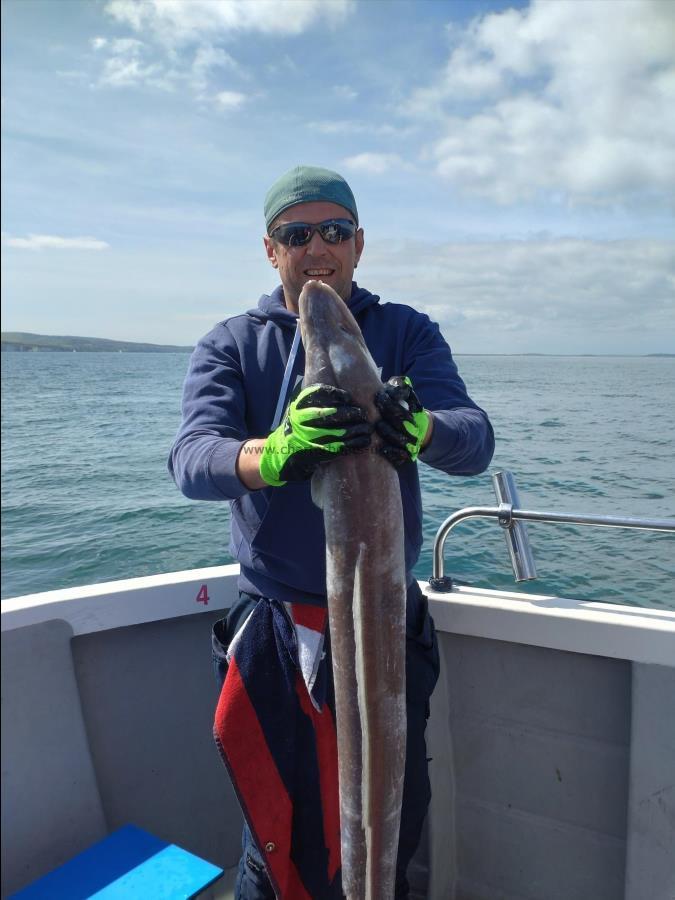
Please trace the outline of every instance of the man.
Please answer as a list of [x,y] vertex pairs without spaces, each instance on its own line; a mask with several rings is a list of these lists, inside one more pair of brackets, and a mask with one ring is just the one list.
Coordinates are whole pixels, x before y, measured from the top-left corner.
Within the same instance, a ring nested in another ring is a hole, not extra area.
[[[279,271],[281,286],[259,300],[258,308],[220,323],[195,347],[185,384],[182,423],[168,465],[180,489],[190,498],[232,501],[231,552],[240,564],[240,601],[214,630],[214,646],[221,677],[227,668],[224,653],[245,622],[253,654],[258,640],[248,623],[269,604],[307,604],[325,608],[325,551],[322,515],[310,499],[311,473],[340,454],[369,446],[373,426],[345,392],[316,385],[293,391],[302,376],[304,357],[296,336],[299,295],[305,282],[316,278],[330,285],[351,308],[385,384],[375,401],[382,418],[374,425],[383,441],[381,452],[397,469],[402,495],[408,587],[406,665],[408,730],[404,792],[397,869],[396,898],[408,897],[407,866],[418,844],[430,796],[424,735],[431,693],[438,675],[437,644],[426,602],[412,574],[422,543],[422,510],[416,458],[455,476],[484,472],[492,457],[495,440],[486,414],[469,398],[447,345],[434,322],[407,306],[386,303],[351,281],[365,244],[353,193],[342,176],[325,169],[301,165],[280,177],[265,197],[265,249],[271,265]],[[273,898],[288,870],[279,868],[277,844],[266,841],[255,813],[256,800],[237,787],[247,820],[236,896],[245,900]],[[284,896],[339,897],[339,876],[323,851],[330,839],[325,811],[316,849],[308,850],[314,836],[293,821],[296,888],[287,890]],[[269,656],[249,669],[251,681],[265,677]],[[311,866],[320,856],[329,873],[324,884]],[[298,744],[292,752],[315,758],[315,748]],[[284,622],[272,609],[266,621]],[[296,808],[306,810],[305,799]]]

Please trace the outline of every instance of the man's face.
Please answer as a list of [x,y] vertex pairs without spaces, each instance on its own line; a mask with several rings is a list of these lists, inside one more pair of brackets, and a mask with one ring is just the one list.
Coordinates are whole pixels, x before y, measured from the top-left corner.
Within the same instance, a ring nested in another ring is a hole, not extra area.
[[[359,228],[354,237],[337,244],[330,244],[324,241],[319,232],[314,232],[310,241],[305,246],[286,246],[268,237],[263,238],[267,255],[273,267],[278,269],[283,288],[286,305],[291,311],[298,312],[298,299],[305,282],[315,279],[327,283],[346,301],[350,298],[353,273],[362,252],[364,243],[363,230]],[[282,224],[297,222],[316,224],[329,219],[348,218],[353,221],[353,216],[342,207],[334,203],[317,201],[295,205],[281,213],[270,226],[270,232]]]

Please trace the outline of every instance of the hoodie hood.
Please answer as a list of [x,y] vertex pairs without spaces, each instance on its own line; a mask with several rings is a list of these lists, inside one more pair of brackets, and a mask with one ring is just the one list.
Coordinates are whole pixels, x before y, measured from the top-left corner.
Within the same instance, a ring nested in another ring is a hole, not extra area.
[[[260,297],[257,309],[248,310],[247,315],[263,322],[272,321],[280,327],[295,330],[298,315],[288,310],[285,304],[282,285],[279,285],[270,295],[264,294]],[[371,293],[365,289],[359,287],[356,282],[352,282],[352,293],[347,305],[355,318],[364,309],[372,305],[379,303],[380,297]]]

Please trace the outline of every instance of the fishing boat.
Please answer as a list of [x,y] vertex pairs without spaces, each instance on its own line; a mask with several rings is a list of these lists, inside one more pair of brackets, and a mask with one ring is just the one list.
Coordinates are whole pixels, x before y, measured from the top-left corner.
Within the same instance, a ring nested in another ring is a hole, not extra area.
[[[423,584],[437,628],[442,663],[427,732],[433,795],[425,836],[410,871],[412,897],[434,900],[672,900],[675,896],[675,611],[520,592],[487,590],[453,584],[444,569],[444,548],[454,528],[467,518],[494,519],[504,530],[517,578],[530,578],[534,571],[524,524],[529,521],[675,531],[675,521],[583,516],[521,509],[511,477],[496,479],[497,505],[457,511],[441,526],[435,543],[433,575]],[[211,736],[217,691],[209,659],[210,629],[237,597],[238,566],[226,565],[16,597],[2,603],[3,785],[2,816],[2,897],[18,892],[130,823],[225,870],[200,896],[230,898],[241,844],[241,813]]]

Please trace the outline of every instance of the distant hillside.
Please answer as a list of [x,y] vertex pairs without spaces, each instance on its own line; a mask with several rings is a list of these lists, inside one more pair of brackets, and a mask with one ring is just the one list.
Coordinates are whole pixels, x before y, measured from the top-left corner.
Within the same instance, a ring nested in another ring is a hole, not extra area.
[[[51,336],[20,332],[1,332],[1,348],[3,352],[107,352],[150,353],[192,352],[193,346],[163,345],[125,341],[120,341],[98,338],[70,336]],[[576,356],[577,354],[554,354],[530,353],[506,354],[478,354],[464,353],[457,356],[492,355],[515,356],[528,356],[532,357],[558,355],[569,355]],[[671,353],[651,353],[644,356],[670,358],[675,355]],[[578,354],[582,356],[595,356],[595,354]],[[604,356],[614,354],[600,354]]]
[[1,332],[1,349],[5,352],[43,352],[47,351],[66,352],[107,352],[150,353],[191,352],[193,348],[184,346],[162,345],[84,337],[68,336],[49,336],[18,332]]

